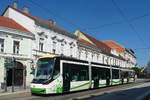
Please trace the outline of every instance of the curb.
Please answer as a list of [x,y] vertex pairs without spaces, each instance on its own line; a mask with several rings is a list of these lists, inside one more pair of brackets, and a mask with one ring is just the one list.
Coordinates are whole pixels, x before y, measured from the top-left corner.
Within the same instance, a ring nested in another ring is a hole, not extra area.
[[10,93],[1,93],[0,96],[0,100],[4,100],[8,99],[12,98],[10,99],[15,98],[16,98],[28,96],[31,96],[31,93],[30,92],[26,90],[27,91],[21,91]]

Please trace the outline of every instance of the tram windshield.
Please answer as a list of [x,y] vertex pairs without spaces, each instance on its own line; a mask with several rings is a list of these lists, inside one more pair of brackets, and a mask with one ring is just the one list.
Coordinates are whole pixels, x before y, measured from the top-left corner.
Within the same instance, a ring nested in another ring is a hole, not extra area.
[[37,64],[37,68],[36,68],[34,80],[39,81],[44,81],[50,79],[52,77],[52,73],[54,68],[54,59],[48,58],[42,58],[38,60]]

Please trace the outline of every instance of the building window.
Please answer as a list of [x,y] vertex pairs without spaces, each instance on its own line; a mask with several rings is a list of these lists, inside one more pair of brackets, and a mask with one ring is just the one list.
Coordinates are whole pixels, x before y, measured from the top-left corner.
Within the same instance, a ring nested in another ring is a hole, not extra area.
[[97,61],[99,61],[99,54],[97,54]]
[[73,47],[71,45],[70,48],[70,57],[74,56],[72,54],[73,49],[72,51]]
[[65,44],[61,43],[61,55],[63,55],[64,51],[64,45]]
[[86,49],[85,54],[85,56],[88,61],[88,51]]
[[4,39],[0,39],[0,52],[4,52]]
[[92,60],[93,62],[94,54],[93,52],[91,56]]
[[55,55],[56,51],[56,42],[53,42],[53,46],[52,53],[54,53]]
[[102,56],[102,62],[104,65],[105,62],[105,58],[103,54]]
[[41,41],[39,44],[39,51],[43,51],[43,45],[44,45]]
[[14,41],[13,44],[13,53],[15,54],[19,54],[19,50],[20,42],[18,41]]
[[81,56],[81,50],[79,50],[79,60]]

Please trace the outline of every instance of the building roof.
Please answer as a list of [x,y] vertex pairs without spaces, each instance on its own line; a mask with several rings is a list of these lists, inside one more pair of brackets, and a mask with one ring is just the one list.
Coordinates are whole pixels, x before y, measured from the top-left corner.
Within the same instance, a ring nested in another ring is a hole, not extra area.
[[25,28],[16,22],[12,19],[2,16],[0,16],[0,26],[9,28],[14,29],[25,32],[30,33],[32,32],[29,31]]
[[127,48],[125,48],[126,52],[130,53],[132,56],[136,58],[135,52],[131,49]]
[[11,6],[8,6],[5,10],[3,14],[2,13],[2,16],[9,7],[18,12],[24,15],[25,16],[26,16],[30,18],[36,22],[34,23],[45,28],[53,30],[55,32],[57,32],[64,35],[68,36],[72,38],[76,38],[76,36],[75,35],[70,33],[62,28],[56,25],[54,21],[52,20],[45,20],[40,18],[36,16],[32,16],[30,13],[26,13],[19,9],[17,9]]
[[84,44],[85,45],[95,48],[97,48],[96,45],[93,44],[83,39],[79,38],[78,41],[79,42]]
[[102,42],[104,43],[111,48],[116,50],[116,51],[120,53],[125,51],[125,48],[121,46],[121,45],[116,42],[112,40],[107,40]]
[[103,51],[101,52],[110,53],[111,49],[111,48],[101,41],[96,39],[93,37],[89,35],[84,33],[85,32],[82,32],[85,36],[93,42],[96,46],[98,48],[101,50]]

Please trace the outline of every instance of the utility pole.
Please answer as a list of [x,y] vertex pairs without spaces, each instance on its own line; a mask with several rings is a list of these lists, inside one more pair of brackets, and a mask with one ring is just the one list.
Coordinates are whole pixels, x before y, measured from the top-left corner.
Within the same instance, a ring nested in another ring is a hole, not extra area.
[[92,72],[91,65],[91,61],[89,61],[89,75],[90,85],[90,89],[92,85]]
[[5,73],[4,82],[5,88],[5,92],[7,92],[7,67],[5,67]]
[[112,67],[110,63],[110,77],[111,83],[110,83],[112,86]]
[[14,75],[15,71],[14,73],[15,69],[15,58],[13,56],[12,61],[13,61],[12,72],[12,92],[14,92]]
[[[112,86],[112,70],[111,61],[112,59],[110,57],[110,83]],[[108,63],[109,65],[109,62]]]

